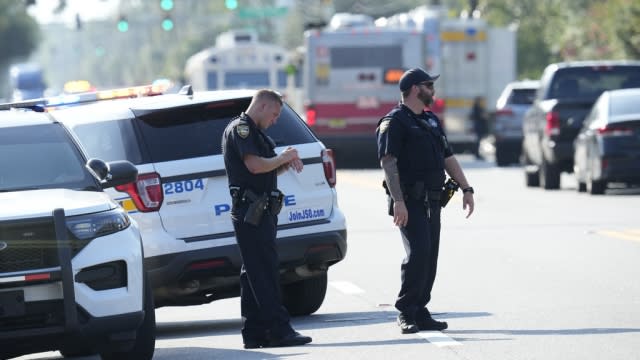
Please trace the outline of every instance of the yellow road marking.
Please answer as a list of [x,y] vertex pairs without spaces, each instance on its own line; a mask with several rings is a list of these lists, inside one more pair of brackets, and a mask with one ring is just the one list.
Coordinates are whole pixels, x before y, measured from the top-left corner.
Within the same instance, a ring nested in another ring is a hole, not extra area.
[[599,234],[616,238],[627,240],[635,241],[639,241],[640,243],[640,229],[629,229],[631,230],[620,231],[616,231],[608,230],[598,231]]

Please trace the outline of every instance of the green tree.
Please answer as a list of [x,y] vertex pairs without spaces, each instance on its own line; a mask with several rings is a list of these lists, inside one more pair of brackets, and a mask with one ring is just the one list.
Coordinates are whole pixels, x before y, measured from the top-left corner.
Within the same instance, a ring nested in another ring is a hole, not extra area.
[[[39,28],[35,20],[27,14],[24,2],[12,0],[0,0],[0,7],[2,10],[0,13],[0,44],[2,44],[2,49],[0,52],[0,83],[6,83],[6,77],[8,72],[8,68],[12,63],[26,59],[37,46],[40,39],[40,35]],[[8,87],[3,87],[0,87],[0,97],[6,96],[6,93],[1,93],[8,91]]]

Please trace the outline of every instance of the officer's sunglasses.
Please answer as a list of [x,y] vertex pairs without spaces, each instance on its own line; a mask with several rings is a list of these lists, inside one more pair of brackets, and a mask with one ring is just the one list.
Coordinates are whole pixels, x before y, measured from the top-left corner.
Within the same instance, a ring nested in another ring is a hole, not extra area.
[[434,85],[434,83],[430,81],[426,81],[428,82],[422,82],[417,85],[423,85],[430,89],[433,89]]

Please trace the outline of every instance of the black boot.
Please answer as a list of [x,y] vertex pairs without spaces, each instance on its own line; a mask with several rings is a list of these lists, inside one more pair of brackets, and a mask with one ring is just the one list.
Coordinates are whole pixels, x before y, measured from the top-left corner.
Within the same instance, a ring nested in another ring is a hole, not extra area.
[[402,313],[400,313],[397,318],[397,322],[401,330],[401,333],[404,334],[417,333],[419,330],[414,318],[410,316],[408,316]]

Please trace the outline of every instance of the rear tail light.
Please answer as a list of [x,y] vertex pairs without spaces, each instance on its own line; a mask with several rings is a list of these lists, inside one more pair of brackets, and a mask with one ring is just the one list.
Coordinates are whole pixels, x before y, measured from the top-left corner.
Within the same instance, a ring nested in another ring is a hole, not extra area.
[[316,125],[317,113],[316,109],[310,106],[307,108],[306,115],[306,122],[309,126],[313,126]]
[[513,115],[513,111],[512,109],[507,107],[496,111],[495,114],[497,116],[511,116]]
[[602,127],[597,130],[598,134],[602,136],[626,136],[633,135],[633,131],[632,129],[627,127],[619,126],[605,125],[607,126]]
[[136,182],[116,186],[117,191],[125,192],[130,196],[136,207],[140,212],[150,212],[159,210],[163,201],[163,192],[159,174],[155,173],[148,173],[139,175]]
[[323,166],[325,177],[330,187],[335,187],[336,181],[336,171],[335,158],[332,149],[325,149],[321,151],[321,155]]
[[546,119],[545,134],[548,135],[558,135],[560,132],[560,116],[558,112],[550,111],[552,112],[547,113],[546,115]]

